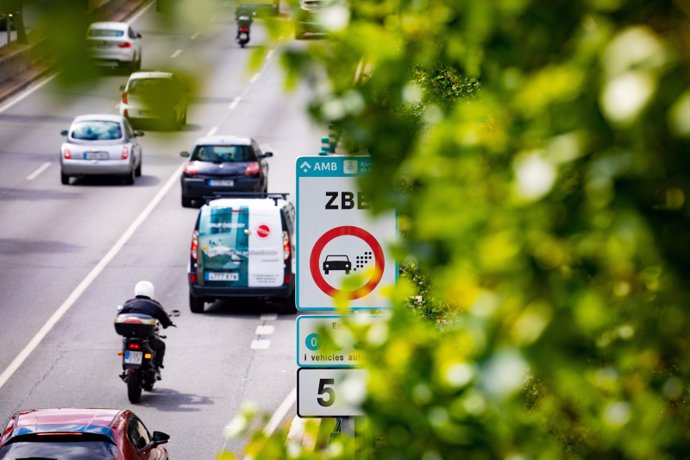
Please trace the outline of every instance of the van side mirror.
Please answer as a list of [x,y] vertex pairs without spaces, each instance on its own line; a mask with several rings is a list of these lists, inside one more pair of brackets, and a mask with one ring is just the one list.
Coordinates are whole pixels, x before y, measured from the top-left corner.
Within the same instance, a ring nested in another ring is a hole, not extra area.
[[180,156],[184,158],[186,158],[190,157],[190,153],[187,151],[182,151],[181,153],[180,151]]
[[146,134],[142,131],[138,130],[139,131],[134,131],[134,135],[137,137],[141,137],[145,135]]
[[136,33],[136,38],[142,38],[142,37],[141,33]]
[[272,157],[274,156],[273,152],[269,151],[262,153],[262,158],[267,158]]
[[68,130],[63,130],[59,133],[63,136],[67,136],[69,132]]
[[121,91],[124,91],[126,86],[125,84],[121,84],[119,87],[120,92]]

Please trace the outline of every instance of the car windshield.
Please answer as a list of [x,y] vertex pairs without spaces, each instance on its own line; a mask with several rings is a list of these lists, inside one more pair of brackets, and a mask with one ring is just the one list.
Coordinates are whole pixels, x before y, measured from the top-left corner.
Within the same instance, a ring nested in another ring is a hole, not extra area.
[[11,443],[0,448],[0,460],[5,459],[52,459],[57,458],[67,460],[86,460],[101,459],[106,460],[113,459],[117,459],[118,455],[116,446],[108,442],[95,441],[81,442],[55,442],[51,441],[27,442],[19,442]]
[[246,145],[205,145],[201,146],[197,146],[191,158],[194,161],[225,162],[239,162],[256,161],[256,157],[252,149]]
[[349,259],[347,255],[328,255],[326,258],[327,261],[332,262],[349,262]]
[[121,30],[109,29],[102,29],[92,28],[94,29],[89,29],[88,34],[89,37],[120,37],[124,36],[125,32]]
[[90,120],[88,121],[81,121],[73,124],[70,136],[72,139],[76,139],[84,141],[104,141],[118,139],[122,138],[122,127],[118,121],[106,121]]

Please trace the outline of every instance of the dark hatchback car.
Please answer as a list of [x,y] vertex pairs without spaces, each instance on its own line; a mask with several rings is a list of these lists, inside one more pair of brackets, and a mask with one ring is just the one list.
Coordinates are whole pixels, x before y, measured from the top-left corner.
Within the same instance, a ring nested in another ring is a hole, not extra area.
[[168,434],[156,431],[151,434],[139,418],[129,410],[82,408],[61,408],[59,409],[40,409],[19,411],[12,415],[0,438],[0,459],[27,459],[114,460],[142,460],[154,458],[164,460],[168,458],[167,450],[161,445],[169,441]]
[[191,207],[197,202],[203,203],[205,197],[210,197],[217,193],[248,192],[266,192],[268,188],[268,177],[269,165],[265,159],[273,156],[273,152],[263,152],[255,140],[247,137],[221,136],[211,136],[197,139],[191,154],[186,151],[180,152],[182,157],[189,158],[181,175],[181,203],[183,207]]

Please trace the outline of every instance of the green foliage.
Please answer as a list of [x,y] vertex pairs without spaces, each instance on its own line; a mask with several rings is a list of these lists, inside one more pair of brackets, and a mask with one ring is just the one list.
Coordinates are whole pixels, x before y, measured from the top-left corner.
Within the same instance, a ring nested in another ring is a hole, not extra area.
[[[402,260],[416,261],[408,267],[384,341],[362,338],[371,376],[362,436],[375,440],[357,449],[374,458],[680,458],[686,456],[690,438],[687,386],[689,379],[686,266],[690,256],[689,224],[690,76],[690,8],[682,1],[599,0],[538,2],[531,0],[484,2],[387,0],[350,2],[346,27],[333,30],[328,41],[309,42],[304,48],[290,47],[283,62],[289,65],[288,75],[318,80],[310,113],[325,124],[336,122],[345,148],[372,153],[375,171],[360,184],[378,211],[397,206],[403,238],[397,248]],[[424,305],[409,307],[408,296],[416,288]],[[352,458],[353,451],[343,451],[339,458]]]

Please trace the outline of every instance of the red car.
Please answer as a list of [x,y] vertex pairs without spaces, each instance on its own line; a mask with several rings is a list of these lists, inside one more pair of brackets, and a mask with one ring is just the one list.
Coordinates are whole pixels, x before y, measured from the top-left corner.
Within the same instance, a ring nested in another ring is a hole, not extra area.
[[160,445],[169,441],[168,434],[156,431],[151,435],[140,419],[132,412],[128,410],[80,408],[61,408],[59,409],[40,409],[20,411],[12,415],[0,438],[0,459],[35,458],[54,458],[74,460],[131,460],[168,459],[167,450]]

